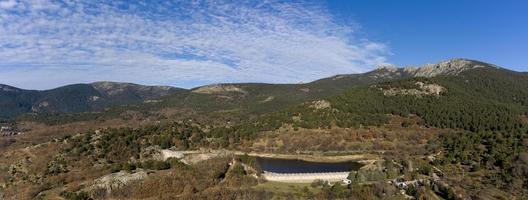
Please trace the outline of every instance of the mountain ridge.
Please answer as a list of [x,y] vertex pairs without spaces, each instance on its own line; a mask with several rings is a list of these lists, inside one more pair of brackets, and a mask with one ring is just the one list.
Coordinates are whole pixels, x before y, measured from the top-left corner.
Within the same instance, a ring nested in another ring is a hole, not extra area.
[[[496,65],[477,60],[462,58],[455,58],[451,59],[445,60],[435,64],[430,63],[419,66],[401,66],[389,65],[379,66],[373,70],[362,73],[338,74],[327,77],[325,77],[304,83],[277,83],[255,82],[242,82],[232,83],[228,82],[220,83],[214,83],[188,88],[189,89],[175,86],[161,85],[144,85],[130,82],[108,81],[97,81],[89,83],[74,83],[43,90],[30,89],[26,89],[0,83],[0,91],[5,87],[18,90],[33,91],[48,91],[71,85],[81,84],[92,85],[94,86],[107,84],[114,85],[131,85],[147,87],[174,88],[192,91],[204,87],[220,85],[255,84],[285,85],[301,85],[308,84],[331,78],[338,79],[343,77],[357,75],[373,73],[381,71],[386,71],[395,73],[398,72],[405,72],[411,75],[413,74],[417,76],[429,77],[425,71],[433,71],[433,76],[438,75],[446,75],[441,73],[442,69],[446,74],[450,73],[448,69],[462,69],[461,71],[468,70],[467,65],[470,64],[475,64],[481,67],[493,67],[513,71]],[[526,72],[514,71],[521,73],[528,73]],[[436,71],[434,69],[441,70],[440,72]],[[463,67],[459,67],[462,63]]]
[[0,109],[1,107],[0,117],[12,117],[20,114],[33,112],[34,113],[43,113],[47,112],[56,113],[82,112],[99,110],[110,106],[140,103],[146,100],[156,99],[169,94],[184,91],[184,89],[165,86],[146,86],[130,83],[108,82],[97,82],[88,84],[75,84],[67,85],[48,90],[26,90],[7,85],[0,85]]
[[224,110],[244,110],[250,113],[262,113],[290,106],[301,102],[313,100],[336,94],[352,87],[397,79],[417,77],[432,77],[442,75],[456,75],[468,70],[485,67],[498,68],[498,66],[474,60],[457,58],[440,62],[436,64],[427,64],[420,67],[406,67],[400,68],[393,66],[383,66],[369,72],[358,74],[341,74],[316,80],[312,82],[297,84],[247,83],[223,83],[213,84],[187,89],[168,86],[147,86],[131,83],[103,81],[86,84],[76,84],[68,85],[49,90],[26,90],[6,85],[0,85],[0,97],[4,97],[0,104],[0,108],[5,111],[0,113],[0,117],[11,117],[25,113],[64,113],[97,111],[108,107],[142,103],[148,100],[158,99],[168,103],[164,105],[181,108],[183,107],[206,112]]

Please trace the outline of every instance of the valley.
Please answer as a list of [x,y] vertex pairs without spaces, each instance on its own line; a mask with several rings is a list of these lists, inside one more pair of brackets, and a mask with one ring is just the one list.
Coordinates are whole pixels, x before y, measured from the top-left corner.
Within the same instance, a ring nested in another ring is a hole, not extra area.
[[456,0],[429,1],[249,0],[0,0],[0,200],[521,200],[528,199],[528,47],[528,1],[488,1]]

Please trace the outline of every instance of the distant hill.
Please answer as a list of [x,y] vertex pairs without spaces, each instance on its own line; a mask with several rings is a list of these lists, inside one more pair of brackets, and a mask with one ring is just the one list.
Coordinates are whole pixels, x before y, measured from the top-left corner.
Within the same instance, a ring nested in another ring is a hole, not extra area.
[[34,90],[25,90],[6,85],[0,85],[0,118],[6,118],[25,113],[64,113],[79,112],[96,111],[111,106],[139,103],[143,102],[147,100],[156,99],[166,95],[185,91],[185,89],[163,86],[146,86],[128,83],[106,82],[97,82],[90,84],[77,84],[65,86],[49,90],[40,91]]
[[[150,112],[163,108],[170,108],[182,110],[191,110],[199,114],[205,114],[209,116],[230,114],[229,117],[244,117],[253,116],[286,108],[303,102],[315,100],[338,94],[353,87],[362,86],[394,80],[416,77],[432,77],[444,75],[457,75],[468,70],[485,67],[498,68],[497,66],[477,61],[464,59],[452,59],[436,64],[430,64],[418,67],[397,68],[392,66],[379,68],[370,72],[359,74],[350,74],[338,75],[302,84],[276,84],[254,83],[217,84],[202,86],[188,90],[177,88],[144,86],[126,83],[101,82],[90,84],[76,84],[45,91],[22,90],[8,86],[3,86],[0,96],[5,97],[0,100],[0,117],[11,117],[24,113],[74,113],[100,110],[111,106],[128,105],[134,104],[134,106],[124,109],[137,109]],[[144,101],[157,99],[148,103]]]

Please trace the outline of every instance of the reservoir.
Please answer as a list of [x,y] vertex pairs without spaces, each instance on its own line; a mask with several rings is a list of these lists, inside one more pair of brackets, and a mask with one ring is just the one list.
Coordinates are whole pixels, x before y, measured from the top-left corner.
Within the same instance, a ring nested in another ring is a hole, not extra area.
[[290,159],[268,158],[260,157],[256,157],[257,163],[263,171],[278,173],[310,173],[333,172],[348,172],[352,170],[357,170],[363,166],[363,164],[354,161],[338,162],[312,162],[300,160]]

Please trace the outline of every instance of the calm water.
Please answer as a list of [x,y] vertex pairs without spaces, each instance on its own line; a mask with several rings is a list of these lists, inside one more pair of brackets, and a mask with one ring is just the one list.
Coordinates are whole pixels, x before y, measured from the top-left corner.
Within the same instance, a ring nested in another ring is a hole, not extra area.
[[342,172],[346,171],[357,170],[364,165],[360,163],[352,161],[332,163],[318,162],[311,162],[299,160],[284,159],[270,158],[257,157],[257,162],[260,166],[263,171],[273,172],[278,173],[303,173],[326,172]]

